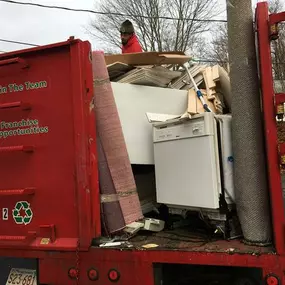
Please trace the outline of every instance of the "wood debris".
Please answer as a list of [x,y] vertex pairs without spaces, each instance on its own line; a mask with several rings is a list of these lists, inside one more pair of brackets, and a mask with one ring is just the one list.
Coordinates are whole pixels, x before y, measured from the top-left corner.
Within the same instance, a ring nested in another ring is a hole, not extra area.
[[[105,56],[105,60],[109,74],[110,80],[115,82],[174,89],[189,91],[189,100],[191,107],[191,112],[196,109],[196,113],[204,112],[204,108],[194,92],[194,85],[191,81],[183,65],[184,63],[189,62],[190,58],[183,53],[179,52],[169,52],[165,53],[151,52],[146,53],[122,54]],[[218,65],[213,66],[196,64],[188,67],[190,73],[199,89],[201,90],[206,102],[213,111],[218,114],[226,113],[231,111],[231,97],[230,80],[227,71]]]

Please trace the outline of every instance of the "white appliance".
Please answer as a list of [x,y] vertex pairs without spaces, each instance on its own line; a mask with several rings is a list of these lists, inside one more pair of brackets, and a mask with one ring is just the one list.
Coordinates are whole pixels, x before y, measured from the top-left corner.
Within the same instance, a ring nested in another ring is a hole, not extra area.
[[[219,209],[220,194],[222,193],[221,186],[221,178],[219,156],[218,135],[221,134],[221,141],[226,145],[230,144],[230,118],[221,116],[216,119],[213,113],[205,113],[186,120],[181,120],[177,119],[161,123],[157,123],[153,125],[154,154],[157,195],[157,202],[162,203],[174,208],[187,208],[191,209],[195,208],[213,210]],[[227,179],[229,186],[227,190],[231,197],[234,197],[232,184],[228,181],[232,179],[232,174]],[[232,157],[231,147],[222,147],[224,156]],[[222,163],[223,173],[231,171],[230,165]],[[227,202],[233,203],[229,196],[225,194]],[[218,133],[217,121],[223,131]],[[229,159],[225,157],[222,161]]]
[[152,134],[152,126],[147,119],[146,113],[158,113],[176,115],[181,115],[186,111],[188,103],[188,92],[185,90],[177,90],[168,88],[164,88],[144,86],[123,83],[111,82],[113,92],[126,144],[129,157],[132,164],[141,164],[154,165]]

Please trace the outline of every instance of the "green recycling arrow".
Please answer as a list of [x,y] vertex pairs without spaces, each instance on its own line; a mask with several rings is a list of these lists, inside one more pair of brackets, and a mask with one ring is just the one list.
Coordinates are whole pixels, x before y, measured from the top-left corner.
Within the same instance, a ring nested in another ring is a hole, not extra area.
[[22,206],[23,205],[19,202],[18,201],[15,207],[15,209],[20,210]]
[[20,202],[22,203],[22,207],[25,209],[28,209],[29,208],[29,204],[27,202],[23,201],[24,202]]
[[22,224],[23,223],[23,219],[20,215],[20,217],[14,217],[15,222],[18,224]]
[[[13,211],[12,212],[13,218],[16,224],[22,224],[27,225],[30,223],[31,223],[33,217],[33,213],[29,203],[25,201],[21,201],[17,202]],[[21,214],[21,210],[24,210],[25,215],[23,217]]]

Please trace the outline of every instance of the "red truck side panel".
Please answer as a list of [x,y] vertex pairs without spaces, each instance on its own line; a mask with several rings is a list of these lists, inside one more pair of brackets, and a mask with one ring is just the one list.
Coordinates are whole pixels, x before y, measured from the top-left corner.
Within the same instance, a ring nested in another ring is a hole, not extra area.
[[259,3],[256,16],[256,21],[258,38],[261,87],[262,92],[265,135],[266,140],[268,177],[270,189],[273,227],[275,242],[275,246],[278,254],[284,255],[285,251],[285,233],[284,228],[285,224],[284,207],[282,192],[280,170],[278,151],[277,127],[276,122],[276,115],[274,103],[274,87],[272,67],[271,49],[269,31],[269,26],[268,3],[264,2],[265,3]]
[[68,250],[78,248],[88,248],[92,238],[101,232],[97,222],[98,214],[98,178],[96,170],[96,157],[90,157],[90,147],[94,152],[95,136],[95,121],[89,106],[93,98],[92,79],[92,70],[90,57],[85,55],[91,51],[90,43],[78,41],[69,41],[58,45],[27,50],[2,56],[0,58],[0,171],[1,175],[0,186],[0,208],[1,212],[0,221],[0,247],[7,247]]

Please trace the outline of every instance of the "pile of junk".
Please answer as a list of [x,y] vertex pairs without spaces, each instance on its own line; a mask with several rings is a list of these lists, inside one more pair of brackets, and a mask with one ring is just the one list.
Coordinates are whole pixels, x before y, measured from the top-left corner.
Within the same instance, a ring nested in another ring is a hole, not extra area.
[[106,55],[102,52],[93,52],[94,102],[96,114],[102,225],[105,236],[113,236],[124,235],[133,236],[142,231],[158,232],[180,228],[203,228],[205,232],[223,239],[234,239],[242,235],[236,209],[233,179],[233,159],[231,136],[231,93],[229,76],[226,70],[218,65],[206,65],[191,63],[191,57],[179,52],[158,53],[154,52],[118,55]]

